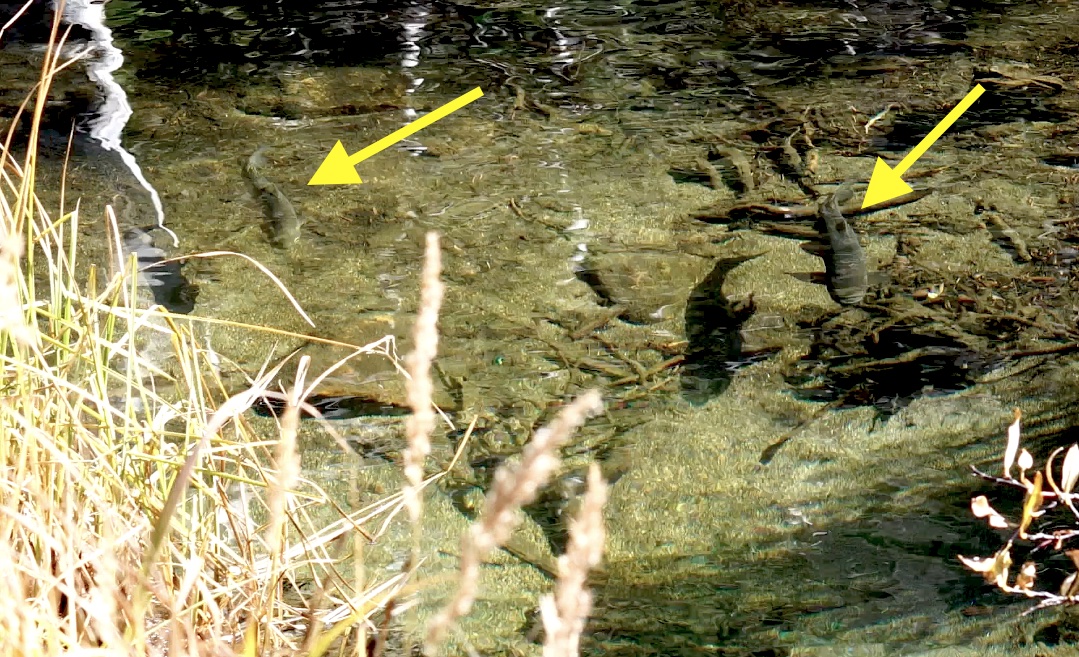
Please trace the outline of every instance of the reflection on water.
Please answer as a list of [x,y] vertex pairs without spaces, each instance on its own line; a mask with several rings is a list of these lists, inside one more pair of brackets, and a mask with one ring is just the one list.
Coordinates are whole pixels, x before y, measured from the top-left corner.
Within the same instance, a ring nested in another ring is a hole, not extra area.
[[[1070,266],[1079,108],[1073,70],[1079,12],[1067,3],[865,1],[756,7],[750,2],[369,2],[292,2],[240,7],[211,2],[115,2],[107,9],[130,62],[120,76],[135,109],[124,139],[158,188],[182,252],[228,249],[255,256],[280,276],[315,320],[317,336],[361,345],[391,333],[407,340],[424,231],[442,232],[447,286],[438,395],[458,425],[480,418],[469,449],[431,503],[431,575],[452,566],[456,535],[491,476],[567,398],[598,385],[609,407],[566,451],[567,468],[495,567],[475,621],[461,632],[482,653],[533,652],[528,615],[549,582],[543,566],[564,542],[563,512],[572,506],[583,465],[596,458],[612,481],[607,564],[595,581],[597,605],[586,650],[595,654],[815,655],[921,653],[944,647],[1022,655],[1016,625],[1047,642],[1067,640],[1071,630],[1046,616],[1016,621],[1015,609],[957,563],[955,554],[990,554],[1000,542],[967,512],[981,484],[968,478],[966,464],[996,457],[1012,405],[1020,405],[1047,443],[1074,418],[1075,368],[1067,355],[1049,360],[1044,346],[1075,342],[1076,287]],[[849,218],[866,249],[871,289],[861,304],[841,309],[813,277],[826,269],[821,254],[801,247],[815,238],[816,199],[849,182],[861,196],[877,155],[894,163],[977,82],[987,86],[986,96],[908,173],[919,194],[900,206]],[[355,359],[317,391],[369,459],[370,497],[395,486],[401,384],[387,361]],[[285,301],[242,261],[217,260],[184,266],[200,290],[193,313],[310,331]],[[360,165],[361,186],[312,188],[304,184],[337,139],[353,152],[478,85],[485,97]],[[70,178],[88,216],[114,201],[124,230],[153,224],[147,200],[119,166],[89,144],[75,155]],[[264,170],[304,219],[300,242],[286,252],[264,238],[262,206],[245,191],[240,164],[261,145],[271,154]],[[0,54],[0,116],[22,100],[34,36],[33,18]],[[223,329],[212,336],[216,350],[253,371],[271,349],[302,348],[324,367],[348,352],[312,344],[251,344],[247,337]],[[92,90],[73,68],[59,82],[46,136],[62,145],[73,118],[92,104]],[[344,466],[333,441],[306,426],[306,465],[324,476]],[[102,225],[85,221],[87,261],[107,252]],[[372,546],[372,568],[395,564],[400,545]],[[435,460],[449,456],[461,436],[447,431]],[[760,452],[785,436],[786,446],[761,468]],[[699,222],[701,214],[740,217],[729,224]]]

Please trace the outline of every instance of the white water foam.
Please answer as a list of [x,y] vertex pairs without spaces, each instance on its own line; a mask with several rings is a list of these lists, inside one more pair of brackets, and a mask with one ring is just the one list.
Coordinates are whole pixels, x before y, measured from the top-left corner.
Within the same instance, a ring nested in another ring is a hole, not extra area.
[[57,6],[63,6],[64,21],[87,28],[92,34],[90,59],[87,69],[88,77],[98,85],[100,92],[100,104],[95,115],[86,122],[90,136],[98,141],[105,150],[115,151],[143,188],[150,194],[157,216],[157,225],[172,237],[174,246],[178,245],[178,237],[164,225],[164,209],[158,193],[145,177],[134,156],[122,146],[122,133],[132,112],[126,93],[111,74],[121,67],[124,60],[122,51],[114,45],[111,31],[105,24],[104,2],[100,0],[56,0]]

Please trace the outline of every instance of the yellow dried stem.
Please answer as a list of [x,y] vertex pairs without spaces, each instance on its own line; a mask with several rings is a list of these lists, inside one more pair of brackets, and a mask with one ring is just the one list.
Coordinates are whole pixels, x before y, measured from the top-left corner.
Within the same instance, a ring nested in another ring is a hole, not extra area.
[[1073,444],[1066,453],[1062,469],[1061,488],[1065,493],[1071,493],[1079,479],[1079,445]]
[[1039,471],[1035,473],[1034,481],[1028,484],[1026,499],[1024,501],[1019,530],[1019,536],[1024,539],[1028,538],[1026,531],[1029,527],[1031,522],[1037,515],[1042,502],[1042,486],[1043,480],[1042,473]]

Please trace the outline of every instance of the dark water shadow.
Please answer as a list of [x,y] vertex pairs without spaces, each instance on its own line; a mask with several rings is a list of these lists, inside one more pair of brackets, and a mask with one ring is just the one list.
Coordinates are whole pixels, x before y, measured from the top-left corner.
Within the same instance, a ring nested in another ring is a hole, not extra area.
[[[960,134],[971,130],[1021,121],[1036,122],[1063,123],[1072,120],[1072,114],[1066,111],[1054,109],[1046,105],[1044,99],[1025,91],[1016,90],[1011,92],[994,92],[986,95],[949,128],[950,133]],[[897,117],[891,130],[885,135],[873,140],[873,146],[881,150],[906,151],[915,145],[939,123],[942,112],[934,111],[904,113]]]
[[842,338],[820,328],[808,353],[799,360],[785,376],[787,383],[793,385],[792,394],[797,398],[809,401],[834,403],[834,408],[874,407],[880,419],[887,419],[920,397],[948,395],[967,389],[1003,363],[1003,358],[992,353],[979,352],[952,336],[930,330],[926,327],[911,327],[896,325],[874,332],[867,331],[856,343],[857,349],[843,348],[838,344]]
[[[790,655],[795,646],[829,645],[829,633],[819,629],[828,626],[835,637],[860,628],[892,654],[914,653],[943,645],[939,626],[949,614],[956,626],[946,634],[953,646],[969,645],[985,635],[987,624],[1014,623],[1033,603],[1025,598],[1006,596],[959,562],[958,556],[990,556],[1002,546],[1009,533],[993,530],[970,514],[970,499],[985,494],[1006,517],[1018,517],[1023,492],[957,472],[950,481],[904,478],[878,481],[850,499],[834,503],[859,511],[855,522],[800,527],[783,537],[775,536],[775,529],[764,528],[756,551],[775,555],[765,563],[738,560],[718,549],[713,553],[643,558],[630,563],[608,564],[606,573],[595,578],[596,605],[582,653],[593,655],[718,655],[731,656]],[[1059,429],[1060,421],[1074,422],[1079,415],[1079,403],[1031,423],[1031,439],[1023,444],[1040,456],[1079,440],[1079,428]],[[1040,639],[1062,643],[1076,635],[1076,623],[1051,612],[1032,618]],[[1039,588],[1053,589],[1073,568],[1066,556],[1038,553]],[[971,448],[987,442],[1002,442],[999,431],[970,437]],[[1016,564],[1027,558],[1028,547],[1017,546],[1013,554]],[[924,499],[922,505],[905,505],[904,499]],[[911,636],[926,638],[924,646]]]
[[736,304],[728,300],[721,290],[727,274],[741,264],[758,255],[719,259],[709,274],[694,287],[688,298],[684,324],[687,343],[681,379],[683,398],[695,404],[700,404],[723,393],[730,384],[733,373],[743,362],[741,327],[753,312],[752,300]]

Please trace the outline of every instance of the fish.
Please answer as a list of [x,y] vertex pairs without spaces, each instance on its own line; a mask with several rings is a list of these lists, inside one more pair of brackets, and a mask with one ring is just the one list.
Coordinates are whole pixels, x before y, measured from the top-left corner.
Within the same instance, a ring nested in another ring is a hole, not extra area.
[[268,179],[262,172],[268,164],[264,154],[268,147],[259,147],[246,161],[243,166],[243,174],[254,190],[257,197],[262,203],[265,215],[269,221],[268,232],[273,242],[279,247],[289,248],[299,241],[302,223],[293,205],[277,185]]
[[732,303],[721,292],[726,275],[736,267],[761,255],[748,256],[720,259],[709,274],[691,291],[685,311],[685,331],[687,343],[681,378],[683,398],[693,404],[701,404],[723,393],[731,382],[734,370],[747,363],[742,354],[741,327],[754,311],[753,298],[737,304]]
[[190,282],[182,273],[182,264],[178,261],[168,261],[168,255],[164,250],[154,245],[152,231],[156,226],[145,228],[133,228],[125,231],[121,237],[121,248],[125,259],[135,255],[138,275],[137,283],[151,292],[155,304],[165,307],[170,313],[187,314],[193,311],[199,288]]
[[853,194],[849,185],[843,185],[820,205],[819,214],[827,241],[824,255],[828,290],[833,299],[842,305],[856,305],[862,301],[868,290],[868,273],[865,253],[859,241],[858,236],[850,222],[846,220],[841,210],[841,204],[849,200]]

